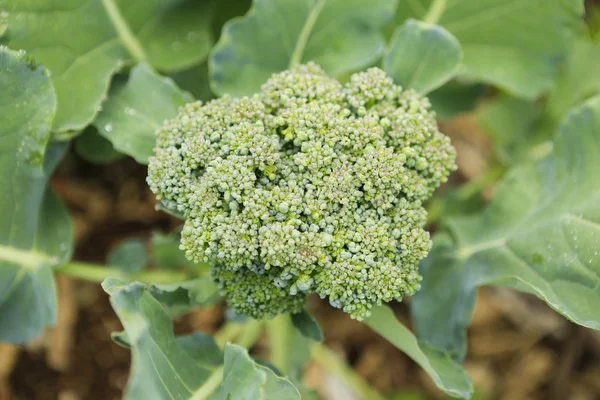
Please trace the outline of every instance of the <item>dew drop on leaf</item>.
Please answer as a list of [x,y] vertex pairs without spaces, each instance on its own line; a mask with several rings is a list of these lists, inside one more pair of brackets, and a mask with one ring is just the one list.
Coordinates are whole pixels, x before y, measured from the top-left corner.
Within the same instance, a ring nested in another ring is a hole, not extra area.
[[110,124],[106,124],[104,127],[104,130],[107,132],[111,132],[113,128],[112,125],[113,124],[108,123]]

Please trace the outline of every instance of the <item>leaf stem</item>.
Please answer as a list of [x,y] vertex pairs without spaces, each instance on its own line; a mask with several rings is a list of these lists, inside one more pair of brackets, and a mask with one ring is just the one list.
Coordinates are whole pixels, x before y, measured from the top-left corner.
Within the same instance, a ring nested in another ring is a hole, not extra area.
[[324,369],[332,373],[342,379],[355,394],[364,399],[375,400],[384,400],[384,397],[373,388],[359,375],[351,368],[335,353],[326,346],[322,344],[314,344],[311,351],[312,359],[320,365]]
[[[222,348],[228,342],[233,341],[237,344],[247,349],[251,347],[259,339],[264,324],[262,321],[252,320],[244,324],[236,323],[228,320],[213,336],[217,344]],[[219,386],[223,378],[224,366],[220,366],[213,371],[209,377],[199,389],[194,394],[190,400],[203,400],[208,399]]]
[[293,67],[301,61],[305,48],[313,28],[327,0],[318,0],[314,7],[311,9],[307,19],[304,24],[297,41],[293,52],[291,56],[289,64],[289,68]]
[[226,321],[223,325],[213,336],[215,341],[220,348],[223,348],[226,343],[232,341],[239,335],[241,331],[243,326],[242,324],[230,321]]
[[84,280],[92,282],[101,282],[108,277],[119,278],[131,281],[139,281],[157,284],[176,283],[184,281],[190,278],[188,274],[181,272],[162,270],[148,270],[133,274],[128,274],[117,268],[96,264],[73,261],[59,266],[54,269],[54,272],[65,275],[72,278]]
[[237,339],[235,343],[247,349],[253,346],[259,338],[262,332],[264,327],[264,321],[254,320],[254,319],[246,323]]
[[220,385],[223,378],[224,366],[220,366],[214,370],[208,378],[197,391],[196,390],[190,400],[204,400],[209,398],[213,393]]
[[130,29],[127,23],[113,0],[102,0],[102,3],[107,13],[117,32],[121,42],[133,57],[139,62],[147,62],[147,57],[142,46]]
[[270,342],[270,361],[285,375],[289,375],[288,367],[289,363],[288,358],[289,353],[288,346],[292,327],[289,315],[285,314],[286,315],[280,315],[268,322],[268,331]]
[[447,0],[434,0],[430,6],[428,10],[426,15],[424,17],[422,21],[431,24],[436,24],[438,23],[446,8],[447,4]]

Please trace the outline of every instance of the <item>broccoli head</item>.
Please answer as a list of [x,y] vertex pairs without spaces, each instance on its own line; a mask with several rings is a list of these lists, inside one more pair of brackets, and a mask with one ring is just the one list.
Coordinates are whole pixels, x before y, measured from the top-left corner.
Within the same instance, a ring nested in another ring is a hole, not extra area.
[[431,245],[429,234],[424,230],[426,212],[422,204],[455,168],[455,151],[448,138],[439,132],[429,101],[412,90],[401,90],[382,70],[375,68],[352,75],[348,83],[342,84],[326,75],[316,64],[308,63],[272,76],[255,96],[240,98],[225,96],[207,103],[195,102],[182,107],[177,117],[165,123],[158,133],[155,155],[150,159],[147,179],[151,189],[167,208],[181,213],[186,220],[182,233],[181,247],[191,261],[211,261],[213,278],[236,312],[256,318],[270,318],[282,312],[299,312],[304,306],[307,293],[316,293],[359,320],[367,317],[373,305],[412,295],[419,287],[418,262],[427,255]]

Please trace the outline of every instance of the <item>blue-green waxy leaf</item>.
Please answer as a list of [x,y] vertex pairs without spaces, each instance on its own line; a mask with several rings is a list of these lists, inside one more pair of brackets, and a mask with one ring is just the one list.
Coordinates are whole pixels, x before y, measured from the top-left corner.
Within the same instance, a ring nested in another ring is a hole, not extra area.
[[557,78],[548,98],[545,111],[546,117],[553,121],[553,126],[557,126],[571,108],[580,104],[584,101],[599,94],[600,94],[600,73],[598,73],[598,67],[600,64],[600,42],[594,42],[590,38],[584,37],[577,40],[572,47],[570,52],[567,58],[561,67]]
[[463,75],[469,78],[497,86],[518,97],[534,98],[550,88],[560,62],[566,53],[583,14],[583,0],[421,0],[417,1],[400,1],[395,24],[400,25],[408,18],[415,18],[440,25],[457,38],[461,45],[464,53],[464,66]]
[[468,399],[472,395],[473,389],[472,383],[466,372],[461,365],[452,360],[448,354],[416,338],[413,333],[400,322],[388,306],[379,306],[373,308],[371,316],[364,321],[370,327],[405,353],[425,370],[439,388],[451,396]]
[[230,344],[225,344],[225,366],[223,374],[223,379],[220,400],[268,400],[272,399],[285,400],[300,400],[300,395],[297,389],[287,380],[276,375],[273,371],[266,367],[256,364],[249,356],[247,352],[244,348]]
[[305,310],[299,313],[291,315],[291,319],[293,324],[303,336],[314,341],[318,342],[322,342],[323,338],[323,334],[321,328],[316,320],[309,312]]
[[554,132],[544,131],[535,132],[535,127],[541,112],[539,105],[532,101],[517,98],[506,95],[501,95],[480,109],[479,116],[479,123],[494,142],[494,149],[499,159],[507,166],[528,158],[533,158],[532,149],[551,137]]
[[191,309],[202,306],[213,304],[220,301],[217,286],[209,277],[190,280],[182,283],[170,284],[158,284],[150,286],[149,293],[165,306],[171,315],[178,315],[187,312]]
[[446,221],[453,236],[444,233],[436,235],[431,253],[421,264],[422,289],[414,296],[412,304],[415,323],[419,335],[436,346],[450,351],[455,358],[463,358],[465,353],[465,331],[473,312],[478,286],[499,281],[516,289],[526,287],[556,310],[574,322],[595,329],[600,329],[600,186],[597,181],[600,168],[600,97],[596,97],[570,113],[564,121],[553,143],[552,153],[542,160],[525,163],[513,169],[498,187],[494,199],[488,208],[478,215],[450,219]]
[[148,158],[152,155],[156,140],[156,131],[161,127],[164,120],[175,117],[179,107],[193,100],[192,96],[180,90],[170,78],[161,77],[154,72],[145,64],[140,64],[132,70],[129,80],[125,86],[117,86],[112,89],[109,99],[104,103],[103,108],[94,123],[100,134],[109,140],[117,150],[133,157],[142,164],[148,164]]
[[486,91],[485,85],[479,84],[464,84],[455,81],[451,81],[427,95],[432,105],[432,109],[436,112],[437,116],[442,119],[449,118],[474,110],[479,100],[482,98]]
[[131,283],[116,279],[108,278],[101,284],[110,297],[111,303],[126,331],[113,334],[113,338],[120,344],[130,348],[132,352],[132,364],[129,382],[125,391],[125,399],[140,400],[150,399],[165,400],[247,399],[258,400],[283,399],[300,399],[299,394],[293,385],[288,381],[275,375],[272,371],[253,362],[245,349],[234,345],[226,344],[224,358],[211,338],[201,334],[196,334],[175,338],[172,322],[162,305],[146,290],[145,285],[137,282]]
[[463,56],[460,44],[449,32],[439,26],[409,19],[402,26],[398,27],[391,40],[390,46],[384,57],[383,67],[387,74],[398,84],[405,88],[411,88],[424,95],[443,85],[457,73]]
[[232,20],[225,25],[220,39],[213,50],[209,63],[211,85],[214,92],[221,95],[227,93],[236,96],[253,94],[274,73],[287,69],[292,65],[313,60],[333,76],[370,65],[380,57],[384,48],[384,41],[379,29],[393,17],[396,0],[261,0],[255,2],[246,16]]
[[56,298],[52,267],[65,261],[70,257],[72,243],[70,219],[64,206],[49,190],[46,185],[51,173],[64,153],[66,146],[60,145],[47,146],[56,106],[56,98],[47,71],[22,52],[17,53],[0,46],[0,137],[2,141],[0,156],[0,179],[2,189],[0,195],[0,341],[23,343],[39,335],[45,327],[54,323],[56,318]]
[[147,260],[147,252],[145,244],[143,240],[139,238],[130,238],[118,243],[118,245],[111,249],[107,257],[108,264],[120,269],[127,274],[133,274],[142,270],[146,264]]
[[[185,352],[201,365],[210,369],[218,367],[223,364],[224,357],[223,353],[216,343],[212,336],[199,332],[176,337],[176,340],[183,348]],[[110,335],[114,342],[127,349],[131,349],[131,343],[125,330],[120,332],[114,332]]]
[[213,3],[208,1],[184,0],[178,1],[164,0],[0,0],[0,11],[7,10],[9,18],[7,40],[8,46],[15,49],[25,49],[50,70],[58,101],[58,107],[52,130],[57,132],[80,131],[93,120],[107,92],[111,76],[125,64],[134,60],[143,61],[162,71],[172,71],[190,67],[204,60],[213,42],[210,20]]
[[99,134],[96,128],[90,125],[83,133],[75,138],[74,143],[74,148],[78,155],[87,161],[94,164],[108,164],[122,159],[125,155],[115,150],[111,142]]
[[127,284],[117,279],[107,279],[101,285],[110,296],[110,300],[125,330],[127,343],[131,346],[132,356],[131,376],[125,391],[125,399],[191,399],[200,390],[211,374],[211,370],[196,362],[175,339],[171,320],[158,301],[145,291],[145,285],[138,283]]

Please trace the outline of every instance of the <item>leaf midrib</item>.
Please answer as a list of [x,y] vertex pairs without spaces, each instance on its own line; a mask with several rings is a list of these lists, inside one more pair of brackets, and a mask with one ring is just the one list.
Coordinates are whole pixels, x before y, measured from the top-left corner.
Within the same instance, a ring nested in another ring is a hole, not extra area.
[[317,1],[310,11],[308,16],[305,22],[299,35],[293,52],[290,58],[289,67],[290,68],[297,64],[301,62],[304,51],[311,33],[318,18],[327,1],[328,0],[317,0]]
[[60,261],[58,257],[53,257],[47,254],[37,252],[32,249],[28,250],[21,249],[9,246],[0,245],[0,261],[4,261],[9,263],[18,264],[27,269],[33,271],[41,265],[47,264],[48,265],[57,265]]
[[115,29],[122,44],[135,59],[139,62],[146,62],[148,58],[141,44],[131,30],[128,24],[113,0],[102,0],[102,4],[112,24]]

